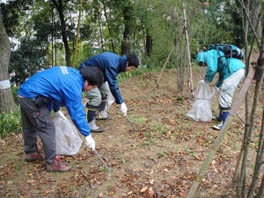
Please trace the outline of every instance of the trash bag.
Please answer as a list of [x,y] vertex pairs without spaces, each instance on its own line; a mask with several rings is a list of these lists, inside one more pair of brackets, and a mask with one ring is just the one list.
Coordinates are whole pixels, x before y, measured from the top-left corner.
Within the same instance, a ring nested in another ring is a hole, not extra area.
[[53,118],[54,123],[56,132],[56,152],[57,154],[66,155],[75,155],[79,150],[82,144],[82,140],[79,135],[76,128],[75,127],[71,121],[66,118],[66,119],[59,116],[57,116]]
[[206,122],[210,122],[212,118],[211,104],[211,100],[215,93],[215,89],[212,89],[209,85],[209,84],[204,82],[204,80],[200,80],[197,87],[195,94],[195,100],[193,104],[191,109],[186,115],[197,121]]

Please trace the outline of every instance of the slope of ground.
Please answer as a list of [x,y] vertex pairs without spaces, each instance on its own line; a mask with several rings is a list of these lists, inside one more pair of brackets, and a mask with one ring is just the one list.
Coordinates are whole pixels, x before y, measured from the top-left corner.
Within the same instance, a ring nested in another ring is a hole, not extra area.
[[[163,75],[159,89],[155,88],[154,80],[157,79],[158,73],[149,73],[131,78],[122,84],[121,91],[128,108],[128,116],[138,129],[135,133],[127,120],[119,114],[119,105],[114,105],[108,110],[111,120],[97,121],[98,125],[105,128],[105,132],[100,134],[92,134],[96,142],[96,149],[111,169],[108,173],[100,161],[83,143],[79,153],[74,156],[63,156],[64,160],[68,161],[73,167],[72,171],[67,173],[47,173],[43,162],[31,163],[26,163],[24,159],[22,134],[12,135],[0,141],[0,197],[89,197],[93,198],[100,197],[118,198],[123,197],[135,198],[140,197],[165,197],[170,198],[185,197],[203,161],[206,157],[218,133],[210,127],[217,123],[199,123],[187,117],[186,114],[191,108],[193,100],[186,84],[184,92],[177,92],[176,70],[168,70]],[[234,197],[234,192],[231,187],[232,177],[243,134],[243,124],[235,117],[231,128],[212,163],[200,187],[198,197],[208,198],[219,197]],[[201,79],[204,73],[204,68],[195,68],[194,73],[194,86]],[[217,113],[217,95],[212,100],[212,111]],[[261,112],[256,116],[260,118]],[[243,106],[239,111],[243,112]],[[253,151],[252,160],[254,155]]]

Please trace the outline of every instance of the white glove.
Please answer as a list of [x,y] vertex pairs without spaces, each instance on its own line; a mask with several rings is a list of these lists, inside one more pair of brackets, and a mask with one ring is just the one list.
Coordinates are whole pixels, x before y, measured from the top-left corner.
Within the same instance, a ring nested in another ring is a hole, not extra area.
[[122,111],[123,116],[126,116],[127,114],[127,107],[125,103],[122,103],[120,107],[121,113]]
[[95,149],[95,142],[91,135],[87,136],[86,136],[85,140],[86,138],[86,144],[93,152]]
[[220,89],[216,86],[214,86],[215,91],[218,92]]
[[200,83],[204,84],[205,82],[203,78],[201,81],[200,79]]
[[59,118],[61,118],[65,120],[67,119],[64,114],[60,111],[58,111],[54,113],[54,117]]

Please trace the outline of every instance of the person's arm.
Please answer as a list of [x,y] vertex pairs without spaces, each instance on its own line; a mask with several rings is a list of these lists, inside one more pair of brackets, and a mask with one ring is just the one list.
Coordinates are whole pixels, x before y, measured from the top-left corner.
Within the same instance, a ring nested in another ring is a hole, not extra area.
[[205,82],[210,83],[212,82],[217,72],[217,67],[218,61],[217,63],[217,58],[213,57],[215,56],[209,57],[207,56],[206,60],[205,64],[206,62],[207,68],[206,73],[204,79]]
[[81,93],[77,93],[71,92],[70,94],[68,93],[65,97],[65,104],[71,118],[73,122],[78,129],[82,135],[86,136],[90,135],[90,128],[88,123],[86,119],[86,115],[84,107],[82,103],[82,95]]

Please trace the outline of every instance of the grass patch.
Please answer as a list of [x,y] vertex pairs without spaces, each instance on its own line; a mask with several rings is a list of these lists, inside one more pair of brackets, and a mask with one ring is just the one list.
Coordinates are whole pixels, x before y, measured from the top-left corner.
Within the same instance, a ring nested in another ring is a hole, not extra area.
[[14,112],[10,113],[5,113],[5,112],[0,114],[0,138],[3,138],[10,134],[14,132],[17,132],[22,130],[21,117],[19,108],[17,107]]

